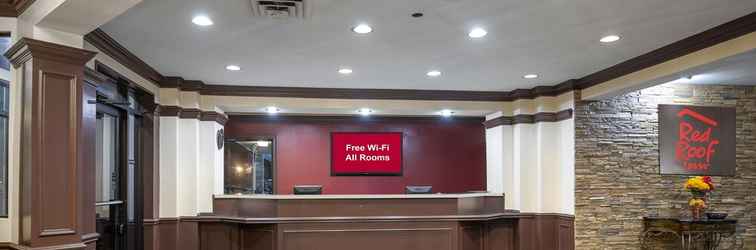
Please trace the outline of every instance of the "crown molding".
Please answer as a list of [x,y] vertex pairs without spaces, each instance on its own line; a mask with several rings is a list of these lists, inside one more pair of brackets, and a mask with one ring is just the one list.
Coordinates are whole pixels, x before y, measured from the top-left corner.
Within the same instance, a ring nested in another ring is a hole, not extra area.
[[152,67],[139,58],[102,30],[98,28],[84,36],[84,40],[91,44],[105,54],[109,56],[127,68],[131,70],[140,76],[158,85],[163,81],[164,76]]
[[373,115],[369,116],[353,115],[297,115],[279,114],[272,116],[268,114],[250,113],[230,113],[228,118],[233,118],[234,121],[257,122],[286,122],[309,123],[323,123],[346,122],[359,122],[363,123],[382,122],[409,122],[430,123],[434,122],[443,123],[455,123],[470,122],[480,124],[484,123],[485,117],[463,116],[444,117],[438,116],[389,116]]
[[585,89],[604,82],[674,59],[681,57],[694,52],[756,31],[756,11],[749,14],[688,37],[642,55],[633,58],[586,76],[579,79],[576,87],[579,89]]
[[318,98],[343,99],[375,99],[398,100],[434,100],[457,101],[513,101],[523,99],[532,99],[545,96],[557,96],[571,91],[585,89],[596,85],[688,54],[752,32],[756,32],[756,11],[752,13],[715,27],[639,56],[622,62],[578,79],[570,79],[552,86],[539,86],[528,89],[517,89],[510,91],[465,91],[443,90],[385,89],[316,88],[298,87],[273,87],[251,86],[221,85],[209,85],[197,80],[186,80],[179,76],[165,77],[131,53],[103,31],[98,29],[87,35],[85,39],[120,63],[144,77],[153,81],[162,88],[175,88],[185,91],[195,91],[203,95],[269,97]]
[[34,0],[0,0],[0,17],[17,17],[23,13],[30,6],[36,1]]
[[557,122],[569,119],[571,119],[573,115],[573,109],[567,109],[556,112],[541,112],[533,114],[520,114],[512,116],[502,116],[489,120],[483,122],[486,129],[502,126],[520,124],[530,124],[546,122]]
[[24,37],[19,40],[5,52],[4,56],[9,59],[16,69],[32,58],[36,58],[70,64],[83,65],[94,57],[96,53],[91,51],[81,49],[29,38]]
[[183,108],[179,106],[173,105],[160,105],[159,108],[159,115],[162,117],[177,117],[181,119],[196,119],[202,121],[214,121],[223,126],[225,125],[229,118],[224,114],[214,111],[203,111],[199,109],[195,108]]

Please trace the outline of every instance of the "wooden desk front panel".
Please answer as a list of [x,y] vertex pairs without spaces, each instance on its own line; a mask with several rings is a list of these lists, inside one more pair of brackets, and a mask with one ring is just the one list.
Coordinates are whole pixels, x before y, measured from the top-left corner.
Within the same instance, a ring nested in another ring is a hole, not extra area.
[[489,249],[504,250],[515,249],[516,221],[492,223],[443,221],[407,222],[338,222],[292,223],[253,225],[219,222],[200,222],[200,249],[207,250],[337,250],[347,249],[370,250],[485,250]]
[[334,224],[330,223],[304,224],[279,224],[278,229],[278,240],[279,250],[350,250],[354,249],[365,250],[383,250],[387,249],[398,250],[456,250],[458,236],[457,223],[453,222],[374,222],[372,223],[344,223]]

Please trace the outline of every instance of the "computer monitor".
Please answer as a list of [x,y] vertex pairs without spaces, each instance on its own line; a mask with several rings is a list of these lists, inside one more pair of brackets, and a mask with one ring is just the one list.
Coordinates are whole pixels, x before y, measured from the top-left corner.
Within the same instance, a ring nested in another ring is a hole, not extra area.
[[295,185],[293,189],[294,194],[297,195],[318,195],[322,194],[322,185]]
[[408,194],[431,194],[432,192],[432,186],[406,186],[405,189],[405,193]]

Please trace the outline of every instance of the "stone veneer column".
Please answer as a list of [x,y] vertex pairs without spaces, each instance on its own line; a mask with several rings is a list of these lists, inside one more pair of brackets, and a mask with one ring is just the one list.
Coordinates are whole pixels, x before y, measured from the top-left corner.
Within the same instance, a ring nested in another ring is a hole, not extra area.
[[94,248],[85,244],[96,241],[97,236],[88,231],[94,228],[94,203],[86,197],[94,191],[94,178],[86,173],[94,172],[94,156],[89,151],[93,149],[95,134],[95,110],[93,104],[87,104],[88,99],[94,99],[94,89],[84,83],[84,64],[96,55],[90,51],[22,37],[4,55],[11,60],[19,75],[14,83],[22,85],[22,125],[20,191],[20,225],[19,244],[30,249],[75,249]]

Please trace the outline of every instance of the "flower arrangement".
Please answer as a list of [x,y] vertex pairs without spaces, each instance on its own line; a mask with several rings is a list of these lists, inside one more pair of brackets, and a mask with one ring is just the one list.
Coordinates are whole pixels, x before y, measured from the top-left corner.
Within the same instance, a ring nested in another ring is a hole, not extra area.
[[700,219],[703,210],[707,207],[706,198],[707,194],[714,190],[714,187],[711,176],[696,176],[688,179],[685,183],[684,188],[689,191],[690,191],[693,197],[689,200],[688,204],[691,209],[693,219]]

